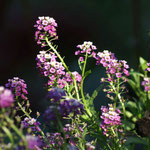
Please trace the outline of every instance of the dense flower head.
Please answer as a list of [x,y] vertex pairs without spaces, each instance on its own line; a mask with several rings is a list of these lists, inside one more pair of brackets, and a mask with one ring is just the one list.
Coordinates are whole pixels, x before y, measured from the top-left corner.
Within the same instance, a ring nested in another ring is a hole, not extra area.
[[12,90],[7,89],[2,86],[0,86],[0,108],[4,108],[9,107],[14,103],[14,97],[11,91]]
[[113,80],[113,77],[120,78],[123,76],[129,76],[129,72],[128,70],[129,66],[125,60],[117,60],[114,54],[114,53],[109,52],[108,50],[104,50],[103,52],[98,52],[97,55],[96,59],[97,61],[97,65],[98,65],[102,64],[104,68],[105,66],[106,70],[106,73],[110,75],[111,77],[107,80],[109,81]]
[[71,114],[73,115],[73,117],[79,114],[82,114],[84,112],[84,108],[83,104],[81,104],[78,100],[74,99],[67,99],[63,101],[62,101],[60,105],[60,106],[63,111],[63,116],[66,117]]
[[[84,56],[84,54],[88,53],[86,54],[91,55],[94,57],[96,56],[95,50],[97,49],[95,45],[93,45],[93,43],[89,41],[87,42],[86,40],[83,44],[79,45],[77,45],[77,48],[80,50],[75,51],[75,55],[79,55]],[[82,57],[79,58],[80,61],[84,61],[84,58]]]
[[39,17],[34,26],[36,29],[35,36],[35,40],[38,42],[36,43],[41,45],[41,47],[42,47],[46,46],[45,37],[50,38],[58,39],[56,31],[57,24],[54,19],[47,16],[48,17],[41,16],[43,17]]
[[24,100],[25,100],[29,99],[27,97],[28,92],[27,91],[27,86],[24,80],[17,77],[12,78],[14,79],[8,79],[8,82],[5,86],[11,90],[14,94],[15,96]]
[[144,81],[142,81],[141,85],[144,86],[144,90],[147,92],[150,91],[150,78],[144,78]]
[[63,119],[64,117],[68,117],[71,113],[72,117],[76,117],[75,116],[83,113],[84,112],[84,108],[83,104],[81,104],[78,100],[74,99],[66,99],[62,100],[59,104],[56,105],[55,103],[47,108],[45,111],[44,116],[45,121],[48,123],[51,121],[57,121],[57,119]]
[[65,69],[62,64],[62,63],[57,61],[57,56],[52,52],[40,51],[40,54],[38,54],[36,59],[37,61],[37,68],[39,68],[41,74],[45,76],[49,77],[48,85],[51,87],[56,86],[56,84],[59,84],[58,80],[64,75],[65,75]]
[[45,111],[43,117],[44,115],[44,121],[45,119],[46,123],[49,123],[51,121],[58,121],[56,120],[62,118],[63,113],[61,108],[59,107],[61,106],[52,105],[48,107]]
[[111,138],[113,135],[110,133],[112,132],[111,129],[113,129],[115,133],[116,132],[122,132],[122,129],[119,127],[122,125],[121,120],[120,113],[121,113],[119,109],[115,109],[115,111],[112,104],[109,104],[109,108],[108,108],[104,106],[101,107],[101,109],[102,113],[100,117],[102,120],[100,127],[102,128],[103,132],[104,135]]
[[26,119],[25,117],[23,121],[21,121],[21,125],[22,124],[24,128],[31,128],[31,129],[33,132],[38,131],[40,132],[41,130],[39,126],[41,123],[35,119],[33,118],[29,119],[31,118],[26,117]]
[[55,87],[53,88],[52,88],[48,91],[47,98],[51,100],[50,101],[54,103],[59,102],[60,102],[60,99],[66,96],[66,94],[64,90],[64,89],[59,88]]
[[40,148],[42,144],[41,140],[36,136],[29,135],[25,135],[27,136],[25,137],[28,144],[28,149],[31,150],[42,150]]
[[64,145],[63,146],[64,142],[64,139],[61,134],[62,133],[55,132],[57,133],[50,133],[48,136],[47,134],[49,143],[53,148],[58,149],[62,149]]
[[[58,86],[59,88],[63,88],[68,85],[71,85],[73,82],[73,80],[71,76],[68,72],[65,72],[65,69],[62,63],[57,61],[57,56],[52,52],[40,51],[40,54],[38,54],[36,59],[37,61],[37,68],[39,68],[41,74],[49,78],[48,83],[48,87],[50,88]],[[77,82],[80,87],[80,85],[82,76],[81,78],[81,76],[78,72],[74,71],[76,72],[72,72],[72,74]]]

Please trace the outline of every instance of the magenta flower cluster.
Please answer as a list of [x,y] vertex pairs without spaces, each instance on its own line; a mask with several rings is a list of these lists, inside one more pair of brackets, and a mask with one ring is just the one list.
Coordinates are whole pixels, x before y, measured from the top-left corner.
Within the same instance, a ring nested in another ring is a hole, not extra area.
[[25,138],[28,144],[28,149],[31,150],[42,150],[40,147],[42,146],[42,142],[41,141],[37,136],[28,135],[27,134]]
[[150,72],[150,63],[147,63],[147,65],[148,67],[144,70]]
[[[146,92],[150,91],[150,78],[146,77],[145,77],[141,84],[144,88],[144,89]],[[144,70],[150,72],[150,63],[147,63],[147,68]]]
[[120,113],[121,113],[119,109],[115,109],[115,111],[112,104],[109,104],[109,108],[108,108],[104,106],[101,107],[101,109],[102,113],[100,117],[102,120],[100,127],[102,128],[103,132],[104,135],[111,138],[116,135],[111,134],[113,129],[115,133],[119,132],[117,131],[122,132],[121,125],[122,125],[121,120]]
[[95,58],[96,56],[95,50],[97,50],[96,46],[95,45],[94,46],[92,42],[88,41],[89,42],[85,41],[83,44],[79,45],[77,45],[77,48],[80,50],[75,51],[75,55],[80,55],[81,57],[79,59],[81,62],[84,61],[84,58],[83,55],[84,57],[87,52],[88,56],[91,55]]
[[2,86],[0,86],[0,110],[2,108],[6,108],[11,106],[14,102],[14,96],[11,91],[12,90],[7,89]]
[[120,78],[125,75],[125,76],[129,76],[129,72],[128,70],[129,66],[125,60],[120,60],[118,61],[114,55],[114,54],[106,50],[102,51],[104,52],[98,52],[97,55],[96,59],[97,61],[97,65],[98,65],[102,64],[104,68],[105,67],[106,69],[106,73],[110,75],[110,78],[109,76],[108,81],[112,81],[113,79],[113,77]]
[[22,124],[24,128],[30,128],[33,132],[37,131],[40,132],[41,130],[39,126],[40,124],[41,126],[41,123],[35,119],[33,118],[29,119],[31,118],[26,117],[26,119],[25,117],[23,121],[21,121],[21,125]]
[[29,99],[27,97],[28,92],[27,91],[27,86],[24,80],[17,77],[12,78],[14,79],[8,79],[8,82],[5,86],[11,90],[17,98],[21,98],[21,99],[25,100]]
[[142,81],[141,85],[144,86],[144,90],[147,92],[150,91],[150,78],[146,77],[148,78],[144,78],[144,81]]
[[45,37],[50,38],[58,39],[56,31],[57,24],[54,19],[49,17],[46,17],[42,16],[44,17],[39,17],[39,20],[37,20],[35,25],[34,26],[37,30],[35,33],[35,39],[37,42],[37,44],[40,44],[42,48],[43,47],[46,46]]
[[[37,61],[37,69],[38,67],[42,75],[47,76],[49,78],[48,85],[51,89],[51,87],[55,87],[58,86],[60,88],[64,88],[67,84],[71,85],[73,83],[73,79],[71,77],[69,73],[65,72],[65,69],[61,62],[56,61],[57,57],[53,52],[40,51],[40,54],[38,54],[36,59]],[[79,86],[80,86],[81,80],[81,75],[77,72],[72,72],[72,74],[75,78]]]

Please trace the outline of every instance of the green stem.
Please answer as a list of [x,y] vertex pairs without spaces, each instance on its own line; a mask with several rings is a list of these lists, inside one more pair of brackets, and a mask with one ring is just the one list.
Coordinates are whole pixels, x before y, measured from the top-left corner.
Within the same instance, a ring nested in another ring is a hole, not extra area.
[[65,63],[63,59],[57,51],[52,45],[49,41],[47,37],[46,36],[46,41],[48,45],[54,52],[60,60],[68,73],[70,74],[74,82],[75,89],[76,93],[76,96],[78,100],[80,99],[79,96],[79,92],[77,87],[77,83],[74,76],[72,74],[69,70],[69,69]]
[[28,148],[28,144],[25,138],[25,137],[21,131],[13,124],[12,120],[10,120],[10,119],[6,114],[5,118],[10,125],[13,130],[21,137],[25,145],[25,149],[27,150]]
[[[29,114],[29,113],[25,111],[25,110],[19,102],[18,103],[17,101],[18,105],[24,114],[30,119],[32,119],[32,118]],[[48,141],[43,131],[41,130],[39,131],[43,138],[46,143],[48,143]]]
[[13,150],[14,146],[14,141],[13,136],[9,130],[9,129],[3,126],[1,127],[4,132],[5,132],[9,139],[12,145],[11,148]]
[[150,137],[148,137],[148,150],[150,150]]
[[81,94],[83,103],[85,107],[85,109],[87,112],[90,117],[91,115],[91,114],[87,106],[86,100],[84,95],[83,86],[84,81],[85,77],[85,71],[87,60],[88,54],[86,51],[86,54],[84,64],[82,71],[82,75],[81,86]]

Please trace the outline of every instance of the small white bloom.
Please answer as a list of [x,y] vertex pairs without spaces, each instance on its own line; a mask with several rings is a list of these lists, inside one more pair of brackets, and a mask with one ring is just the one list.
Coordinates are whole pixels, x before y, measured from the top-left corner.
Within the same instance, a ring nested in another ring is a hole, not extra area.
[[0,86],[0,92],[3,92],[4,91],[4,87],[2,86]]
[[51,54],[45,54],[45,58],[47,59],[51,59]]
[[44,18],[44,16],[38,17],[40,19],[38,20],[43,20]]
[[41,51],[38,53],[43,54],[47,53],[45,52],[47,51]]

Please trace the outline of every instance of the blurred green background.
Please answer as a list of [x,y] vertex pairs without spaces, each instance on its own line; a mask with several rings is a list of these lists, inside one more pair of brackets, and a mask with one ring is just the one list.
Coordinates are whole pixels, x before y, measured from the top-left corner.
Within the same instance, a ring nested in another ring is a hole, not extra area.
[[[76,0],[1,0],[0,3],[0,70],[0,82],[3,86],[7,81],[7,79],[16,76],[24,79],[28,85],[29,97],[31,100],[31,104],[33,108],[38,109],[44,108],[44,103],[45,93],[43,87],[44,83],[42,78],[40,78],[38,70],[36,68],[36,63],[35,58],[41,48],[37,46],[34,40],[34,29],[33,27],[38,16],[49,16],[54,18],[58,24],[58,30],[59,40],[57,43],[59,46],[59,50],[62,55],[65,56],[65,60],[72,71],[80,69],[77,66],[77,57],[73,55],[76,49],[76,45],[81,44],[85,41],[93,41],[94,45],[96,45],[99,51],[107,49],[115,53],[116,57],[119,59],[125,59],[132,68],[136,68],[138,65],[138,57],[141,56],[148,60],[150,57],[150,45],[148,33],[150,26],[150,12],[149,8],[150,2],[149,0]],[[104,72],[101,68],[97,68],[91,61],[90,66],[92,67],[93,73],[86,81],[85,86],[85,90],[91,94],[94,89],[99,85],[100,77],[104,76]],[[105,104],[105,95],[101,92],[96,100],[96,108],[99,109],[101,104]]]

